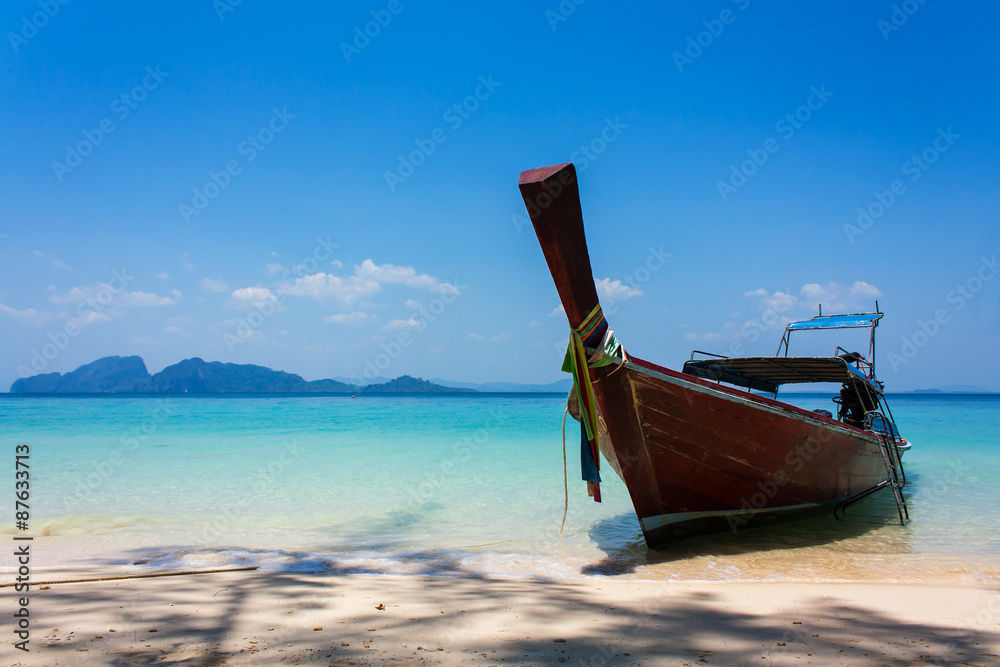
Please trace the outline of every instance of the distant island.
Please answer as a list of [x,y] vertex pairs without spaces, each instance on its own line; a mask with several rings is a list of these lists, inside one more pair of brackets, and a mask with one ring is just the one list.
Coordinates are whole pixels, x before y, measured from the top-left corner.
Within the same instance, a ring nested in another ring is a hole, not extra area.
[[[573,385],[572,378],[568,378],[545,384],[498,382],[479,383],[459,382],[436,378],[428,378],[429,382],[449,388],[457,388],[470,389],[483,393],[542,393],[565,394],[569,392]],[[350,384],[366,385],[389,382],[389,378],[377,377],[372,378],[346,377],[334,377],[335,380]]]
[[918,389],[911,391],[899,393],[914,394],[992,394],[999,393],[977,385],[948,385],[936,388]]
[[210,394],[294,393],[357,394],[432,394],[477,393],[474,389],[444,386],[406,375],[377,384],[355,385],[329,379],[306,381],[301,376],[254,365],[203,361],[199,358],[186,359],[153,375],[149,373],[142,358],[138,356],[109,356],[82,366],[71,372],[42,374],[16,380],[9,391],[16,394],[49,394],[56,393],[175,394],[179,393]]

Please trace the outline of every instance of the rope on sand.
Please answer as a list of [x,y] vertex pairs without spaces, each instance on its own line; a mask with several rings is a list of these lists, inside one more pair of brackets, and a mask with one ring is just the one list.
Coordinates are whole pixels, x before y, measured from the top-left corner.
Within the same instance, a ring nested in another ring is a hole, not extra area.
[[[250,566],[246,567],[202,570],[192,570],[173,572],[165,572],[145,574],[112,576],[108,577],[75,579],[55,581],[37,582],[30,582],[30,585],[35,586],[76,583],[84,583],[161,577],[230,572],[257,570],[259,566]],[[15,583],[9,583],[5,584],[0,584],[0,588],[12,587],[18,585]]]
[[470,549],[496,545],[501,544],[515,542],[524,542],[528,540],[508,539],[504,540],[486,543],[471,545],[466,545],[454,548],[458,549]]

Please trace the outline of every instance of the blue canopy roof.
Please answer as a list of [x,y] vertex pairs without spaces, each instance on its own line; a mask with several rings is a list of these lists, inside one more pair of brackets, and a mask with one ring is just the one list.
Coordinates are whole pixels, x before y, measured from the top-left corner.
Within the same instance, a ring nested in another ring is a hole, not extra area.
[[814,317],[808,320],[790,323],[786,327],[786,331],[820,329],[852,328],[873,327],[883,315],[882,313],[863,313],[859,314],[846,314]]

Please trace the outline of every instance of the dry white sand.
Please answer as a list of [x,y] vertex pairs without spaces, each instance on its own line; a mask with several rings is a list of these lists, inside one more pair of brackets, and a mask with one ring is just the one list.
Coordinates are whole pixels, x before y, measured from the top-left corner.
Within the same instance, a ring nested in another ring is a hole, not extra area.
[[[783,665],[821,665],[1000,664],[1000,591],[981,587],[859,583],[666,583],[599,579],[569,582],[500,579],[399,577],[364,575],[321,576],[259,571],[59,585],[32,591],[31,653],[13,650],[11,631],[0,647],[0,664],[36,665],[247,664],[390,664]],[[48,573],[44,579],[69,578],[80,572]],[[13,590],[4,588],[5,606],[12,611]]]

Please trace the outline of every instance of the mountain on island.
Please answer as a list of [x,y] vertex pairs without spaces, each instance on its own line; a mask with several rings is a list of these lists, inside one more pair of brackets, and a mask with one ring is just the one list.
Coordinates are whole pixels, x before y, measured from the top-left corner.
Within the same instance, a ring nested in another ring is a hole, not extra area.
[[392,379],[379,376],[369,378],[367,377],[353,376],[355,377],[334,377],[333,380],[346,384],[352,384],[358,386],[365,386],[373,384],[383,384],[388,382]]
[[270,369],[263,366],[205,361],[199,358],[186,359],[151,376],[142,358],[137,356],[110,356],[84,365],[69,373],[50,373],[19,379],[10,388],[11,393],[164,393],[214,394],[291,393],[373,394],[471,393],[475,390],[446,387],[406,375],[383,383],[361,386],[328,379],[307,381],[298,375]]
[[11,393],[127,393],[148,391],[150,376],[142,359],[138,356],[122,357],[115,356],[106,358],[81,366],[68,374],[50,373],[20,379],[14,382],[10,389]]

